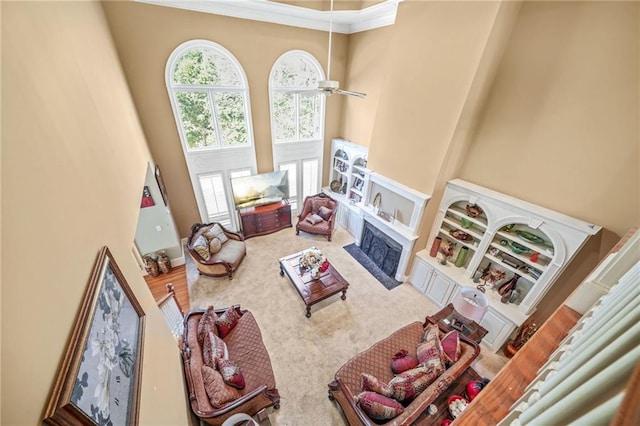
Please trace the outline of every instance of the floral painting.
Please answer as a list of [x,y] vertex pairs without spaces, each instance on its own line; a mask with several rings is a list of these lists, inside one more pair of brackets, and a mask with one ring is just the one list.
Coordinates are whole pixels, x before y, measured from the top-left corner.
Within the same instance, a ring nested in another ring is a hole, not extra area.
[[86,311],[87,318],[84,322],[86,340],[78,343],[73,356],[77,361],[70,360],[71,364],[77,364],[74,375],[66,378],[69,395],[69,400],[58,409],[63,412],[70,411],[76,416],[89,420],[77,424],[91,424],[108,426],[137,424],[137,404],[139,393],[144,315],[140,307],[107,249],[103,260],[99,263],[100,269],[94,272],[94,281],[95,293],[89,302],[93,308]]

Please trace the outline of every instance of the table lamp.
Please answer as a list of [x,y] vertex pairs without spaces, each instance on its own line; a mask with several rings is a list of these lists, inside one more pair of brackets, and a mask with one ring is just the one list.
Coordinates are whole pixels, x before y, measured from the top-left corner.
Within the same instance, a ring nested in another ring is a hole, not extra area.
[[478,324],[483,319],[488,309],[489,304],[489,300],[482,292],[475,288],[471,287],[461,287],[459,292],[452,301],[452,304],[456,312],[470,322],[474,321]]

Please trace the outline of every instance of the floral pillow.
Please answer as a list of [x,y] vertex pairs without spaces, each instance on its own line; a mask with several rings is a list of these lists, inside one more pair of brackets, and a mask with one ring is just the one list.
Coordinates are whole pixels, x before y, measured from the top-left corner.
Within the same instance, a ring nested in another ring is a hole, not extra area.
[[389,382],[388,387],[391,397],[400,402],[410,400],[422,392],[442,374],[445,370],[444,366],[431,364],[429,365],[422,365],[418,367],[402,373],[396,376]]
[[198,324],[197,333],[197,340],[201,347],[203,346],[204,340],[207,335],[211,331],[217,334],[217,330],[215,326],[215,319],[217,316],[214,311],[214,306],[210,305],[200,319]]
[[222,359],[228,357],[228,351],[226,343],[219,337],[212,332],[209,332],[208,336],[205,338],[203,348],[203,360],[204,364],[215,369],[217,360]]
[[222,244],[219,238],[215,237],[209,241],[209,250],[210,254],[215,254],[219,252],[222,246]]
[[379,379],[367,373],[361,373],[362,385],[362,391],[369,391],[374,392],[391,398],[391,393],[388,389],[386,383]]
[[238,389],[244,389],[245,385],[245,380],[243,375],[239,367],[232,361],[225,359],[217,358],[217,366],[218,370],[222,376],[224,381],[227,385],[232,386]]
[[219,336],[223,338],[230,333],[230,332],[237,324],[239,317],[236,311],[232,308],[228,308],[224,313],[220,315],[215,319],[215,323],[218,331]]
[[403,406],[397,401],[374,392],[370,392],[366,391],[361,393],[355,397],[355,399],[360,408],[373,420],[389,420],[401,414],[404,410]]
[[196,252],[204,261],[209,261],[210,257],[209,247],[206,239],[201,235],[196,240],[193,244],[193,248]]
[[222,244],[226,243],[229,239],[222,229],[219,224],[216,223],[208,230],[202,234],[207,238],[205,239],[210,240],[214,238],[218,238]]

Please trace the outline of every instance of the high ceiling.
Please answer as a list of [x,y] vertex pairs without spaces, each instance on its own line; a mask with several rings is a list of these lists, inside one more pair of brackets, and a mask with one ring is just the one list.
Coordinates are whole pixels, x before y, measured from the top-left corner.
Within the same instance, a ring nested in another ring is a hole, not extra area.
[[331,18],[333,22],[333,32],[350,34],[394,24],[398,5],[402,0],[334,0],[334,14],[330,13],[330,0],[182,0],[134,0],[139,2],[227,16],[273,23],[317,30],[328,31]]

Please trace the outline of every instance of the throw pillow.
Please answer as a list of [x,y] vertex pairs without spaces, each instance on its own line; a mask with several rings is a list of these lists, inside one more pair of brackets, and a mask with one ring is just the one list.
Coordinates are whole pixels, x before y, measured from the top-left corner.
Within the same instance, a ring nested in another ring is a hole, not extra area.
[[312,213],[317,214],[319,211],[321,207],[329,207],[331,204],[332,200],[331,200],[327,198],[321,198],[320,197],[312,199]]
[[228,352],[226,344],[223,340],[212,332],[209,332],[208,336],[205,338],[203,348],[203,360],[204,364],[210,367],[215,368],[218,359],[223,359]]
[[232,308],[228,308],[224,313],[216,318],[215,321],[219,336],[223,338],[235,327],[238,321],[239,317],[236,311]]
[[394,374],[399,374],[403,372],[414,368],[418,365],[418,361],[416,357],[409,355],[407,349],[403,349],[398,352],[392,357],[391,365],[391,369]]
[[454,330],[448,333],[442,337],[441,342],[446,364],[452,364],[457,362],[460,357],[461,353],[460,341],[458,332]]
[[208,230],[203,234],[207,239],[208,240],[210,240],[214,238],[218,238],[222,244],[226,243],[229,239],[224,232],[220,225],[216,223]]
[[367,373],[361,373],[362,383],[362,391],[369,391],[374,392],[391,398],[391,394],[387,388],[387,384],[373,376]]
[[232,361],[219,358],[217,360],[217,366],[218,370],[222,376],[224,381],[227,385],[232,386],[238,389],[244,389],[245,385],[245,380],[243,375],[239,367]]
[[363,392],[355,397],[357,403],[364,412],[373,420],[388,420],[398,416],[405,410],[399,402],[374,392]]
[[438,327],[434,324],[428,324],[424,329],[421,339],[422,342],[426,342],[431,341],[438,339],[439,339],[439,331]]
[[215,319],[217,316],[214,311],[214,306],[210,305],[200,319],[197,330],[197,340],[201,347],[203,347],[204,340],[210,331],[217,333],[217,330],[215,326]]
[[305,220],[310,223],[314,225],[318,223],[323,221],[324,219],[317,214],[311,214],[313,215],[308,215]]
[[426,365],[424,366],[432,365],[443,368],[446,364],[444,357],[442,348],[439,340],[437,341],[425,342],[418,344],[416,351],[419,365]]
[[222,246],[222,244],[219,238],[215,237],[210,240],[209,244],[209,248],[210,254],[215,254],[219,252]]
[[235,400],[241,396],[240,392],[236,389],[225,385],[224,381],[221,374],[213,368],[203,365],[202,368],[202,375],[205,389],[211,404],[215,408],[220,408],[227,403]]
[[204,261],[208,261],[210,259],[210,255],[209,248],[207,242],[207,241],[201,234],[196,240],[193,245],[193,248],[196,252]]
[[321,206],[318,211],[318,215],[323,219],[328,221],[330,218],[333,212],[334,211],[325,206]]
[[390,396],[400,402],[410,400],[421,393],[445,371],[444,366],[431,365],[427,366],[421,365],[422,366],[409,370],[398,375],[391,380],[388,385],[388,389]]

